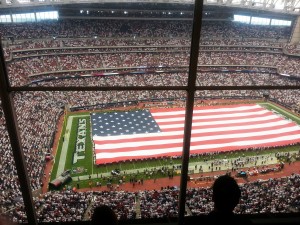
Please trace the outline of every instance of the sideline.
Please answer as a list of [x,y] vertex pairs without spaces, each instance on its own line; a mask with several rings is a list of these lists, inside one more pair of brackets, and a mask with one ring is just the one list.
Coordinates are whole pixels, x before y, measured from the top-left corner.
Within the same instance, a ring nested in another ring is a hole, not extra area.
[[80,116],[69,116],[67,122],[66,130],[64,136],[64,141],[62,147],[58,165],[56,177],[57,177],[62,173],[64,172],[65,165],[67,153],[68,153],[69,141],[74,117],[75,118],[82,117],[82,115]]
[[[180,180],[181,176],[175,176],[171,179],[167,177],[154,179],[146,180],[145,179],[143,184],[137,184],[133,186],[133,184],[129,182],[126,182],[122,184],[117,188],[116,184],[113,184],[113,189],[109,188],[104,184],[100,187],[95,186],[77,189],[76,192],[97,191],[104,191],[109,192],[113,190],[121,191],[135,192],[146,190],[160,190],[165,187],[174,187],[179,188]],[[271,179],[281,178],[289,176],[293,174],[299,174],[300,165],[300,161],[296,161],[298,162],[294,162],[290,165],[286,162],[283,170],[279,172],[272,172],[265,174],[259,174],[255,176],[249,176],[249,182],[254,182],[259,180],[264,181]],[[189,189],[194,188],[209,187],[213,184],[213,180],[199,181],[191,180],[187,182],[187,188]],[[226,171],[216,171],[200,174],[195,174],[191,175],[191,178],[195,178],[201,176],[201,175],[213,177],[219,175],[223,175]],[[236,172],[231,173],[236,179],[239,184],[243,184],[247,182],[244,178],[236,177]],[[245,167],[240,169],[246,169]]]
[[[189,175],[206,173],[222,171],[231,171],[231,166],[230,161],[236,161],[241,157],[236,157],[232,158],[219,160],[215,160],[217,159],[212,160],[197,162],[193,162],[189,163],[188,171],[190,172]],[[258,166],[266,166],[275,165],[279,163],[275,155],[277,153],[271,153],[259,155],[259,159],[256,164],[250,161],[243,167],[236,167],[237,170],[245,169]],[[73,182],[78,180],[83,181],[91,179],[97,179],[99,176],[99,174],[84,174],[86,175],[72,176]],[[125,175],[136,174],[138,170],[140,172],[146,169],[151,170],[155,170],[161,168],[157,166],[156,167],[152,167],[133,169],[123,171],[120,173]],[[177,167],[182,165],[180,164],[171,164],[169,165],[164,165],[164,167],[168,167],[169,169],[173,168],[173,165]],[[106,177],[110,177],[111,175],[110,171],[105,173],[101,173],[101,176]],[[245,156],[244,160],[245,159],[254,158],[256,156]],[[293,151],[288,151],[291,153],[298,153],[298,149]],[[217,162],[224,162],[219,164],[214,164],[214,167],[212,168],[212,164]],[[202,166],[202,172],[198,169]],[[177,169],[175,170],[179,171],[182,169]]]

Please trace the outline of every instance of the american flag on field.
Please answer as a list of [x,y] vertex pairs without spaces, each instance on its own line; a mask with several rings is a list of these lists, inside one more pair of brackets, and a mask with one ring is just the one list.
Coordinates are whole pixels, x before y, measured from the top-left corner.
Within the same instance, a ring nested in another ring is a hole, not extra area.
[[[185,116],[185,108],[158,109],[129,111],[121,111],[101,113],[93,113],[91,116],[93,139],[95,148],[96,164],[103,164],[126,160],[158,157],[165,156],[177,156],[182,154],[184,122]],[[226,151],[252,147],[282,146],[298,142],[300,142],[300,126],[294,122],[286,119],[256,104],[242,104],[238,105],[216,106],[199,107],[194,109],[190,154],[217,151]]]

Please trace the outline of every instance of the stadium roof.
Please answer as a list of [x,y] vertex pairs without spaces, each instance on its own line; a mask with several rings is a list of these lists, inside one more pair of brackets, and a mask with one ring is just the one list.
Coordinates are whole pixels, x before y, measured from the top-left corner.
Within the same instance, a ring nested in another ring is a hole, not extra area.
[[[231,7],[235,7],[244,9],[248,9],[269,11],[289,14],[300,15],[300,0],[204,0],[204,5],[226,6]],[[183,4],[193,4],[195,0],[100,0],[102,1],[96,0],[0,0],[0,8],[20,7],[29,6],[47,6],[72,4],[93,3],[147,3],[160,3]]]

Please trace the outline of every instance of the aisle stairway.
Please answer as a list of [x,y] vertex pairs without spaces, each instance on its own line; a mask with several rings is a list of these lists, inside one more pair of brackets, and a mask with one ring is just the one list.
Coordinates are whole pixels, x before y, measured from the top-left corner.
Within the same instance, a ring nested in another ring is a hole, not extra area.
[[141,217],[140,201],[140,200],[138,196],[135,197],[136,201],[135,207],[136,215],[136,219],[140,219]]

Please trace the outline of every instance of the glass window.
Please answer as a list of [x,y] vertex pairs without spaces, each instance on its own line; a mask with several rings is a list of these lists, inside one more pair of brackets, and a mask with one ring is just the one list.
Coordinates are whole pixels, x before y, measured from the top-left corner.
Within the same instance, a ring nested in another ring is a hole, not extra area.
[[[84,220],[84,213],[90,206],[93,210],[100,202],[112,202],[111,206],[118,214],[118,218],[129,219],[135,217],[135,198],[140,199],[140,217],[149,218],[149,205],[151,210],[156,210],[157,204],[150,205],[151,201],[155,199],[152,195],[163,186],[166,190],[158,193],[160,204],[169,203],[162,209],[164,215],[168,213],[170,217],[177,217],[182,155],[184,118],[185,112],[185,101],[175,101],[184,97],[185,92],[179,91],[112,91],[108,92],[92,91],[73,91],[71,92],[24,92],[15,94],[14,99],[23,147],[33,191],[40,190],[45,198],[46,202],[36,202],[42,206],[38,214],[40,222],[57,222],[62,215],[70,221]],[[76,211],[63,212],[64,205],[59,203],[63,200]],[[96,191],[93,193],[84,192],[75,196],[73,191],[79,189],[87,189]],[[48,217],[49,210],[56,205],[57,217]],[[126,203],[126,207],[118,207],[120,195]],[[90,205],[88,201],[79,201],[80,198],[94,198]],[[106,195],[103,191],[109,191],[118,194]],[[166,187],[171,184],[175,189],[171,191]],[[62,120],[58,128],[57,120]],[[21,102],[24,97],[29,101]],[[143,191],[150,187],[152,191]],[[70,198],[77,201],[70,202]],[[34,104],[30,108],[28,104]],[[53,146],[57,146],[53,152]],[[36,138],[27,139],[32,136]],[[135,191],[139,191],[136,196]]]
[[35,17],[34,13],[26,13],[22,14],[12,14],[12,16],[13,22],[17,23],[26,22],[33,22],[35,21]]
[[47,12],[37,12],[36,15],[37,21],[44,20],[55,20],[53,19],[57,20],[59,16],[58,15],[58,11],[49,11]]
[[[4,113],[1,100],[0,101],[0,145],[1,163],[0,170],[1,174],[0,183],[0,190],[1,188],[0,196],[1,216],[4,214],[11,220],[18,223],[23,223],[27,221],[27,218],[25,210],[25,206],[23,200],[22,193],[20,187],[20,182],[18,178],[17,171],[11,146],[9,136],[7,131],[6,122],[4,117]],[[1,217],[1,222],[5,224],[4,218]],[[17,208],[19,210],[13,210]]]
[[18,0],[18,2],[22,4],[23,3],[29,3],[31,1],[29,0]]
[[[292,33],[291,27],[282,27],[292,16],[285,15],[286,20],[272,19],[278,17],[258,11],[253,12],[212,6],[206,7],[201,26],[201,39],[191,42],[192,30],[200,29],[200,21],[193,22],[194,6],[186,3],[170,4],[122,4],[118,3],[82,4],[78,7],[55,5],[56,12],[39,8],[28,14],[27,7],[11,10],[13,23],[8,24],[10,15],[1,15],[0,33],[5,37],[3,45],[10,87],[4,89],[12,95],[30,185],[32,189],[38,222],[65,222],[89,220],[95,207],[104,203],[113,208],[120,219],[130,219],[167,218],[208,214],[213,208],[210,186],[219,175],[228,173],[242,183],[242,201],[234,211],[241,214],[284,213],[297,209],[299,192],[294,182],[299,182],[299,174],[300,124],[299,86],[300,58],[285,53],[299,54],[299,47],[286,45]],[[17,222],[26,221],[24,208],[19,202],[18,180],[13,165],[3,112],[0,107],[0,170],[9,177],[0,178],[0,208]],[[221,3],[217,0],[212,0],[207,3]],[[78,20],[80,9],[84,11]]]
[[249,24],[250,22],[250,18],[252,17],[248,16],[238,15],[234,15],[234,21],[237,22],[245,23]]
[[3,23],[8,23],[13,22],[11,20],[11,16],[9,15],[0,15],[0,22]]
[[272,19],[271,21],[271,25],[278,26],[291,26],[291,21],[283,20]]
[[270,19],[268,18],[255,17],[251,17],[251,24],[256,25],[270,25]]
[[[297,141],[299,133],[299,117],[292,115],[289,111],[299,111],[299,106],[297,102],[299,90],[275,90],[235,90],[213,91],[197,91],[195,98],[191,147],[191,155],[189,169],[196,172],[192,174],[188,185],[186,206],[192,215],[208,214],[213,208],[212,193],[210,188],[217,177],[226,174],[231,174],[240,184],[245,180],[262,177],[269,173],[264,170],[258,169],[267,166],[270,171],[284,172],[280,159],[285,159],[289,155],[299,154],[294,152],[299,145]],[[240,202],[235,209],[234,213],[244,213],[245,206],[250,214],[263,213],[265,207],[277,211],[273,203],[274,199],[281,199],[281,195],[276,190],[285,180],[273,177],[275,181],[273,188],[267,190],[263,188],[266,180],[246,183],[240,186],[243,196],[248,195],[247,200]],[[267,193],[272,194],[272,200],[263,197],[265,206],[261,208],[254,207],[258,192],[261,197]],[[293,191],[288,195],[284,202],[288,204],[295,201],[294,197],[288,197]],[[293,179],[293,175],[285,179]]]
[[[214,209],[211,187],[217,177],[227,173],[234,177],[239,183],[246,179],[250,179],[256,176],[265,177],[264,171],[254,169],[254,167],[264,167],[266,162],[271,169],[274,162],[278,162],[275,155],[291,154],[296,149],[292,145],[298,146],[296,139],[298,138],[292,130],[298,130],[299,116],[286,117],[288,111],[299,111],[298,96],[299,90],[275,90],[253,89],[258,86],[275,86],[286,85],[292,87],[299,85],[299,79],[297,74],[299,59],[294,59],[282,53],[280,49],[281,44],[272,40],[275,36],[283,39],[292,34],[287,28],[268,26],[253,26],[257,25],[269,25],[271,19],[262,17],[252,17],[252,25],[235,22],[238,21],[243,22],[244,18],[249,18],[236,15],[233,22],[202,21],[202,33],[206,32],[207,38],[202,38],[199,52],[196,85],[200,88],[217,88],[213,90],[206,90],[196,91],[193,112],[190,153],[185,211],[187,215],[201,215],[210,213]],[[260,189],[250,194],[254,197],[248,197],[251,201],[242,202],[236,207],[235,212],[243,214],[245,209],[252,201],[258,193],[265,194],[263,187],[265,182],[259,182],[258,185]],[[243,196],[257,184],[250,183],[241,187]],[[279,146],[272,141],[281,141],[290,139],[293,144]],[[272,202],[266,199],[266,208],[274,210]],[[239,86],[252,86],[253,90],[238,89]],[[251,214],[262,213],[262,211],[251,208]],[[232,90],[216,90],[225,86],[232,87]],[[272,195],[276,198],[281,198],[275,190]],[[287,70],[293,74],[293,78],[289,76]],[[285,124],[283,129],[279,123]],[[291,99],[291,105],[287,104]],[[270,41],[261,40],[264,38]],[[278,103],[281,107],[277,108]]]

